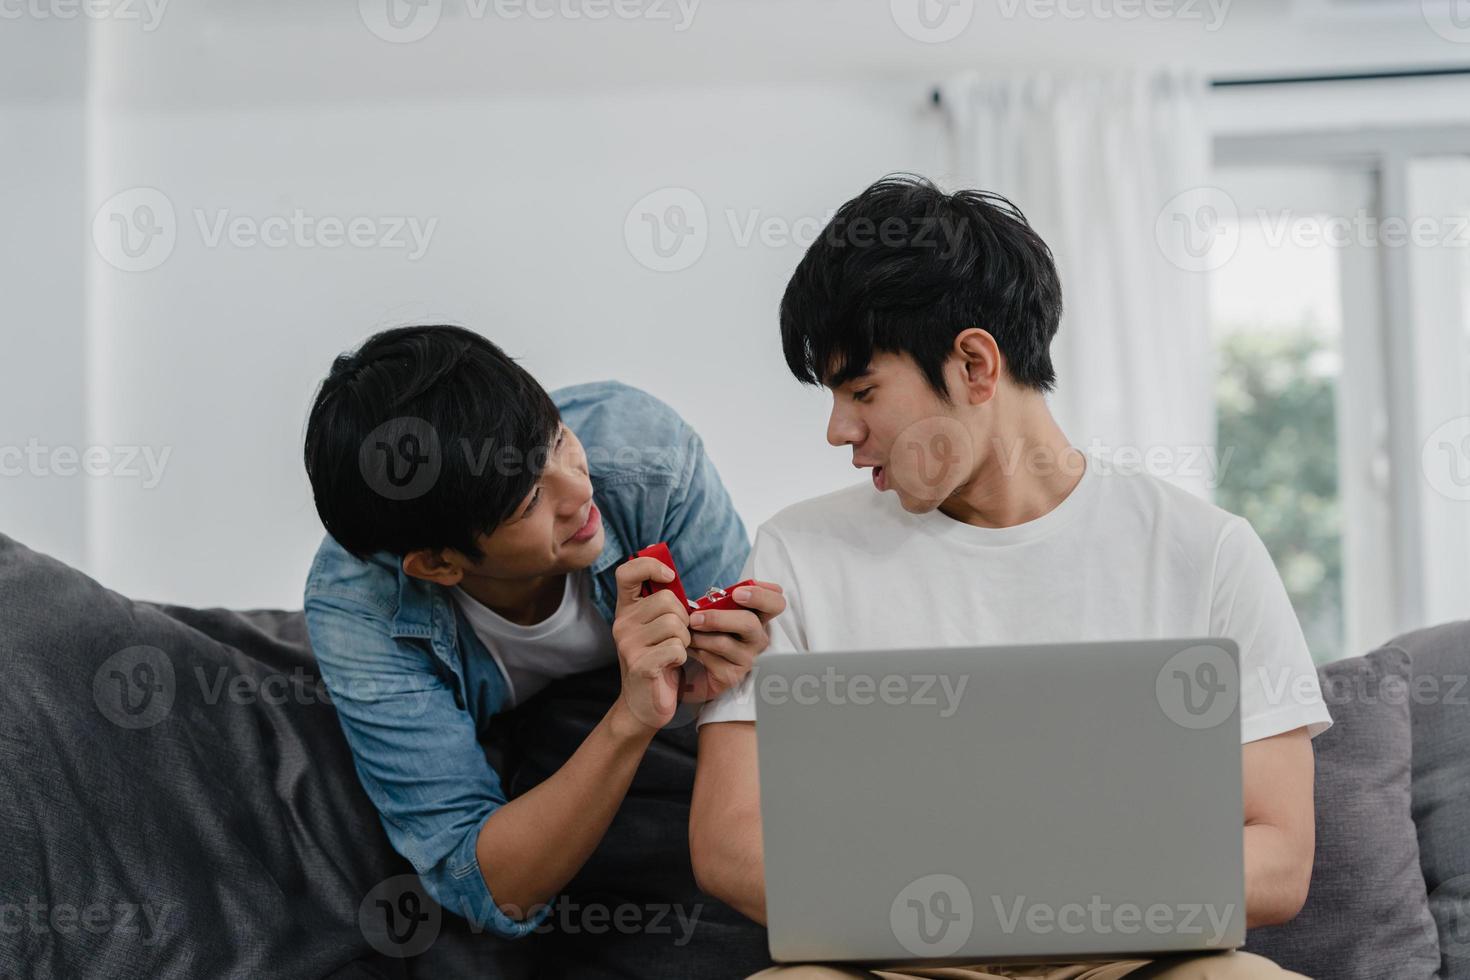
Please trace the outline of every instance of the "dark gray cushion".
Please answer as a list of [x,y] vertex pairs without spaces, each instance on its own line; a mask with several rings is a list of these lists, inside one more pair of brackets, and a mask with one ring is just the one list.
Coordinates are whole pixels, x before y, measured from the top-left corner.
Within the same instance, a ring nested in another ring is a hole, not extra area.
[[1388,646],[1406,651],[1412,660],[1414,674],[1410,694],[1413,729],[1413,812],[1419,835],[1420,859],[1430,897],[1430,907],[1439,929],[1443,980],[1470,980],[1470,622],[1458,622],[1413,632],[1391,642]]
[[0,934],[0,974],[33,978],[288,977],[345,979],[488,976],[487,937],[466,941],[456,921],[446,923],[425,964],[374,949],[358,917],[376,887],[412,869],[392,851],[372,806],[360,788],[336,717],[319,682],[299,614],[196,610],[134,602],[0,534],[0,894],[24,914],[20,929],[11,914]]
[[1436,975],[1440,958],[1423,875],[1419,866],[1419,848],[1410,808],[1411,732],[1408,655],[1401,650],[1383,649],[1323,667],[1318,673],[1335,725],[1315,740],[1316,855],[1310,891],[1303,911],[1288,924],[1249,931],[1246,948],[1317,980],[1428,980]]
[[[688,806],[694,771],[694,725],[685,723],[656,737],[611,828],[542,931],[523,941],[501,941],[434,907],[385,837],[375,810],[360,788],[345,741],[311,655],[301,613],[196,610],[134,601],[0,534],[0,897],[26,917],[22,928],[0,927],[0,977],[54,978],[259,977],[365,980],[649,977],[700,980],[747,975],[769,964],[764,930],[695,888],[687,850]],[[524,707],[496,720],[492,737],[513,793],[524,792],[561,766],[611,705],[620,684],[616,668],[562,680]],[[400,917],[394,943],[387,915],[415,912],[422,926]],[[164,916],[156,933],[137,909]]]

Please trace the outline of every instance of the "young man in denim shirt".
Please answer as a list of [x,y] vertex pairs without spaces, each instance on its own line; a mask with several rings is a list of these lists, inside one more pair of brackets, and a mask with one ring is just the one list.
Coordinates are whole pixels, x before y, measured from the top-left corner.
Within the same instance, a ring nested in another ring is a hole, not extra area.
[[[445,908],[504,937],[525,936],[545,918],[553,898],[585,862],[605,833],[655,732],[672,719],[680,700],[705,701],[738,683],[768,642],[766,623],[786,606],[778,586],[761,583],[733,594],[742,609],[694,614],[667,590],[642,597],[644,582],[668,583],[674,574],[654,558],[625,559],[647,544],[668,541],[690,595],[735,582],[749,550],[745,530],[696,433],[664,403],[614,381],[579,385],[549,394],[495,345],[471,331],[441,325],[387,330],[336,360],[310,409],[304,459],[326,536],[310,571],[304,601],[312,644],[365,788],[395,848],[414,865],[430,894]],[[560,676],[619,663],[622,691],[604,717],[554,775],[510,801],[481,744],[488,722]]]

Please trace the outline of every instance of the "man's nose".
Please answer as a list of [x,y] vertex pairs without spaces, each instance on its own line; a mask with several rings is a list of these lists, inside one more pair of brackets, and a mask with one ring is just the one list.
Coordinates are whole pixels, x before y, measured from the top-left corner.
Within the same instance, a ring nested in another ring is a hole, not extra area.
[[862,428],[860,423],[855,419],[839,410],[834,406],[829,418],[829,423],[827,429],[827,441],[836,448],[849,444],[856,444],[862,441]]
[[562,465],[553,467],[554,474],[547,474],[554,479],[559,497],[563,503],[557,510],[567,514],[575,514],[584,508],[593,495],[593,488],[587,473],[583,468]]

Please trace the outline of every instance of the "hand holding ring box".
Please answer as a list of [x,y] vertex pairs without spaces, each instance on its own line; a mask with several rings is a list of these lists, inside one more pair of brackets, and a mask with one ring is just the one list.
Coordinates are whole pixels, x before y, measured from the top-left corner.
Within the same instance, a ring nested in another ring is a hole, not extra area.
[[669,583],[644,582],[642,593],[645,597],[661,590],[672,590],[691,613],[715,610],[739,610],[743,608],[734,599],[732,594],[738,587],[755,585],[755,580],[748,579],[725,588],[713,587],[704,595],[697,600],[689,600],[678,574],[678,570],[667,543],[659,543],[640,550],[635,557],[653,557],[674,571],[675,579]]

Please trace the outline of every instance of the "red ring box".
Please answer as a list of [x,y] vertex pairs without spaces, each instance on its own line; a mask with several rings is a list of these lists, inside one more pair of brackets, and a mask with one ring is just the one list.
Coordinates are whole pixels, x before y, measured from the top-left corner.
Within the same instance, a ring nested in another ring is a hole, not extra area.
[[713,588],[697,600],[690,600],[678,575],[677,567],[667,543],[658,543],[638,551],[636,557],[654,557],[675,572],[675,579],[669,583],[644,582],[642,595],[647,596],[659,591],[670,590],[683,602],[690,612],[700,612],[716,610],[739,610],[744,608],[735,601],[732,594],[738,587],[754,585],[755,581],[750,579],[739,582],[726,588]]

